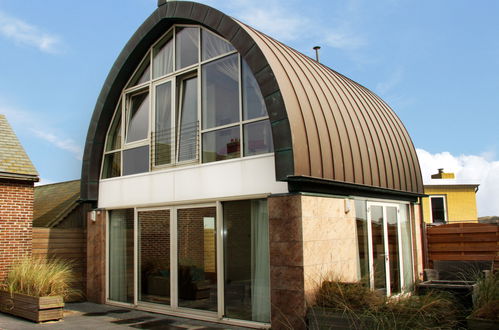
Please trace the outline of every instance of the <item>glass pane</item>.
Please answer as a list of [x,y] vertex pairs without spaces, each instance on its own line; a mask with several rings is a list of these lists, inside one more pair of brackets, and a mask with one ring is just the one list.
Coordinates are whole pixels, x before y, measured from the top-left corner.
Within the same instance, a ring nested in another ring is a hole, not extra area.
[[106,154],[104,157],[104,163],[102,175],[102,179],[117,177],[121,175],[121,152],[114,152],[116,153]]
[[239,107],[238,64],[238,55],[232,55],[204,65],[202,71],[202,110],[203,129],[211,128],[223,125],[234,123],[239,121]]
[[154,157],[155,165],[159,165],[170,164],[172,160],[173,136],[171,117],[172,98],[171,95],[171,82],[167,82],[156,87],[156,96],[155,119],[154,146]]
[[126,143],[130,142],[146,139],[148,134],[149,116],[149,92],[132,95],[129,99],[127,112],[128,122],[127,128]]
[[199,28],[186,27],[184,28],[176,28],[176,59],[176,70],[189,66],[198,62],[198,40]]
[[386,293],[386,285],[385,254],[383,220],[383,208],[380,206],[370,206],[371,214],[371,224],[372,240],[373,262],[374,289],[378,289]]
[[368,283],[369,273],[369,258],[368,235],[368,230],[366,202],[357,200],[355,202],[356,219],[357,229],[357,238],[359,254],[359,278],[367,283]]
[[222,160],[240,157],[240,128],[238,126],[228,128],[210,132],[203,134],[203,162],[205,163]]
[[181,101],[179,125],[179,138],[178,157],[178,161],[185,161],[197,159],[198,132],[197,113],[198,113],[197,106],[197,77],[187,79],[182,81],[181,90]]
[[267,200],[253,200],[248,201],[225,202],[223,206],[224,218],[224,262],[225,282],[224,289],[225,317],[262,322],[270,322],[270,297],[269,280],[270,276],[269,265],[269,235]]
[[431,209],[433,222],[441,223],[445,222],[445,215],[444,198],[442,197],[432,197],[430,198],[431,204]]
[[127,87],[127,88],[135,86],[146,82],[150,80],[150,68],[149,57],[150,55],[148,53],[142,63]]
[[139,300],[149,302],[161,304],[170,305],[170,210],[158,210],[154,211],[138,212],[138,219],[139,233],[138,237],[139,257],[139,275],[138,286]]
[[401,293],[400,277],[399,248],[398,234],[397,211],[397,207],[386,207],[387,219],[388,241],[389,260],[390,274],[390,282],[391,294]]
[[267,116],[267,112],[264,100],[261,93],[260,88],[247,63],[243,59],[242,64],[242,86],[243,108],[243,114],[244,120]]
[[134,209],[125,209],[123,210],[114,210],[109,212],[109,299],[115,301],[127,303],[133,303],[134,299]]
[[178,305],[182,307],[212,311],[217,311],[217,284],[216,261],[216,207],[207,207],[204,208],[179,209],[177,215],[178,239]]
[[201,30],[202,36],[201,34],[202,40],[202,61],[212,58],[229,52],[234,50],[234,48],[231,44],[219,37],[203,29]]
[[168,36],[160,42],[154,49],[153,66],[153,78],[164,76],[173,71],[173,40],[171,36]]
[[106,147],[106,151],[110,151],[118,149],[122,148],[121,147],[121,101],[117,108],[113,121],[111,125],[108,133]]
[[149,145],[143,146],[131,149],[123,150],[123,175],[128,175],[146,172],[150,171],[149,170]]
[[400,205],[400,216],[401,235],[400,239],[402,244],[402,257],[403,267],[404,291],[411,291],[413,284],[413,274],[412,251],[412,247],[411,224],[409,216],[409,205]]
[[273,146],[271,130],[270,123],[268,120],[265,120],[244,125],[244,155],[247,156],[260,154],[273,152]]

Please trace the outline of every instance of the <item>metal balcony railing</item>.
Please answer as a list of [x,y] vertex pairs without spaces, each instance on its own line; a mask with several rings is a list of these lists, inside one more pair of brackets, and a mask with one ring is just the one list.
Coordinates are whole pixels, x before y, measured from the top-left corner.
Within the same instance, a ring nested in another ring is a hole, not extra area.
[[151,133],[151,161],[153,166],[172,165],[188,162],[197,162],[199,159],[199,122],[195,122]]

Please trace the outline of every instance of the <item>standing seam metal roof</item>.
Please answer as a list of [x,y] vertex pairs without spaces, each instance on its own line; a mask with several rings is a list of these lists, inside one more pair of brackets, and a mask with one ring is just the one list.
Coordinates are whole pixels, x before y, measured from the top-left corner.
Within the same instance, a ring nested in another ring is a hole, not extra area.
[[124,85],[152,44],[173,24],[182,23],[200,24],[225,38],[234,46],[248,64],[259,85],[266,104],[271,123],[274,145],[276,178],[284,181],[292,177],[309,177],[334,182],[366,186],[412,194],[423,194],[421,171],[415,149],[405,127],[388,105],[371,91],[348,78],[268,36],[210,7],[192,2],[159,0],[157,9],[143,24],[131,38],[114,64],[99,97],[88,132],[82,171],[82,199],[97,200],[99,173],[105,136],[116,104]]

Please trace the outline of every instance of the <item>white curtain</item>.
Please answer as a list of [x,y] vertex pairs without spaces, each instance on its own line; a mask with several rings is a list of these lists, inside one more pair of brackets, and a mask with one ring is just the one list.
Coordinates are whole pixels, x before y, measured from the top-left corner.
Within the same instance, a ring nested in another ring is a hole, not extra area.
[[110,211],[109,236],[109,299],[114,301],[127,302],[127,285],[126,254],[126,232],[127,228],[126,219],[126,213],[120,210]]
[[400,205],[400,217],[401,235],[400,239],[402,244],[402,252],[403,272],[404,286],[403,290],[408,291],[412,289],[413,281],[413,272],[412,251],[412,247],[411,224],[407,205]]
[[153,64],[153,79],[167,74],[173,71],[173,39],[169,39],[154,55]]
[[224,40],[220,38],[205,30],[202,30],[202,59],[205,60],[227,53],[234,50],[233,46]]
[[267,200],[253,200],[251,203],[251,235],[252,239],[251,246],[251,277],[252,321],[270,322],[270,296],[269,279],[270,275],[269,254],[269,229],[267,204]]

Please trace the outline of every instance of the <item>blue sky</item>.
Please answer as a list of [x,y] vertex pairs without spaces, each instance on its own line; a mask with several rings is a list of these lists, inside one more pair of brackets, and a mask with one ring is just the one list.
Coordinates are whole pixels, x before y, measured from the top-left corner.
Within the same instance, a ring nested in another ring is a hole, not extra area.
[[[479,182],[479,214],[484,215],[499,214],[499,106],[499,2],[492,0],[473,2],[461,0],[425,1],[383,0],[317,1],[279,0],[207,0],[201,1],[243,21],[308,55],[313,56],[312,46],[320,45],[321,62],[342,73],[377,93],[395,110],[407,128],[419,153],[425,179],[440,166],[455,172],[461,180]],[[114,61],[125,44],[139,26],[156,8],[157,0],[71,1],[61,0],[27,1],[0,0],[0,113],[6,114],[45,183],[80,178],[81,158],[87,129],[98,94]]]

